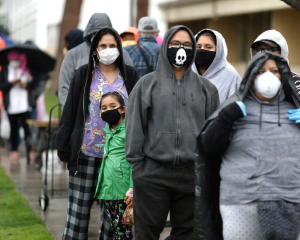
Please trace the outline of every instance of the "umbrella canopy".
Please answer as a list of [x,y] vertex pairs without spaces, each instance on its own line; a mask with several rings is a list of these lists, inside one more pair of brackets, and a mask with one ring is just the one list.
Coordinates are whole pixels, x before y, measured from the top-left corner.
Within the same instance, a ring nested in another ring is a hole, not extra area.
[[16,51],[21,53],[25,53],[27,60],[27,66],[29,70],[35,73],[46,73],[53,70],[55,65],[55,59],[51,56],[45,52],[41,50],[36,46],[32,43],[17,43],[19,44],[14,44],[6,47],[0,50],[0,65],[4,66],[8,64],[8,60],[7,55],[10,51]]

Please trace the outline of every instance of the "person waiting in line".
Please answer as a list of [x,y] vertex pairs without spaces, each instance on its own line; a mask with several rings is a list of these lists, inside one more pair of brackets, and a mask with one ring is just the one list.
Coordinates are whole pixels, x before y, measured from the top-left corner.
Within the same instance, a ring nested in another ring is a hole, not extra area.
[[[98,179],[98,175],[102,160],[106,133],[105,130],[105,123],[100,117],[100,102],[103,94],[110,92],[117,91],[124,99],[126,106],[128,97],[131,91],[139,78],[137,72],[133,67],[124,64],[122,46],[119,35],[113,28],[103,28],[97,32],[91,45],[91,49],[88,64],[84,65],[77,70],[73,80],[71,82],[70,89],[64,109],[56,139],[56,146],[60,160],[68,165],[70,186],[69,191],[69,203],[67,219],[63,239],[87,239],[90,210]],[[105,211],[105,204],[101,208]]]
[[66,34],[64,39],[65,43],[65,46],[63,48],[63,57],[65,57],[65,56],[69,50],[70,50],[84,42],[83,33],[83,31],[79,29],[75,28],[74,28]]
[[126,160],[131,163],[132,171],[134,204],[135,240],[158,239],[164,227],[170,210],[171,240],[192,240],[193,228],[195,189],[194,163],[198,153],[196,137],[200,132],[206,119],[218,108],[219,104],[218,90],[209,80],[192,71],[191,67],[196,55],[196,42],[190,29],[183,25],[171,27],[166,34],[162,44],[156,71],[142,77],[133,90],[130,97],[126,113]]
[[197,33],[195,37],[197,44],[197,53],[195,63],[192,68],[196,72],[202,76],[210,80],[217,88],[219,92],[219,96],[221,104],[235,92],[239,87],[241,79],[240,75],[237,72],[230,63],[227,62],[227,48],[225,40],[222,35],[218,32],[214,30],[208,29],[204,29]]
[[[79,67],[88,63],[89,59],[90,48],[93,39],[97,31],[103,28],[112,27],[110,19],[108,15],[104,13],[96,13],[91,16],[83,34],[84,42],[76,47],[69,51],[64,58],[63,62],[61,66],[59,80],[58,97],[63,109],[66,101],[71,81]],[[123,51],[124,62],[128,65],[133,66],[132,61],[130,57],[126,51]]]
[[143,17],[139,20],[138,27],[138,32],[139,36],[137,44],[125,47],[124,46],[124,50],[128,52],[133,62],[133,66],[135,67],[138,72],[139,76],[141,77],[147,74],[156,70],[158,60],[160,51],[160,45],[156,43],[156,38],[159,34],[160,31],[158,29],[157,22],[154,18],[150,17]]
[[129,27],[129,28],[120,34],[120,35],[122,42],[122,47],[130,46],[131,45],[136,45],[139,37],[138,33],[138,29],[135,27]]
[[[202,213],[206,213],[206,232],[198,232],[194,239],[222,239],[218,237],[223,233],[224,240],[235,240],[239,239],[248,240],[299,240],[300,226],[300,174],[299,155],[300,151],[295,144],[300,141],[300,131],[296,123],[300,123],[300,117],[297,113],[300,100],[288,64],[282,56],[268,52],[256,54],[249,63],[238,91],[225,102],[208,120],[199,137],[200,148],[205,152],[196,162],[196,173],[198,181],[203,181],[203,173],[197,172],[197,168],[208,168],[211,164],[211,174],[205,177],[208,184],[206,190],[201,192],[197,198],[198,206],[195,215],[200,222]],[[211,194],[204,200],[205,196],[216,184],[220,177],[221,181],[215,195]],[[218,216],[219,209],[224,224],[220,224],[220,219],[212,219],[212,216]],[[216,167],[220,163],[220,170]],[[219,178],[215,176],[220,174]]]
[[132,190],[133,192],[131,167],[125,158],[125,113],[126,111],[125,102],[122,96],[117,92],[108,92],[102,96],[100,106],[101,116],[102,120],[106,122],[105,130],[106,134],[103,159],[99,174],[98,182],[96,190],[95,197],[105,201],[106,209],[110,217],[111,225],[112,226],[115,239],[132,240],[133,238],[131,230],[133,226],[126,225],[123,220],[123,216],[128,205],[131,208],[133,204],[133,199]]
[[11,165],[17,165],[19,156],[18,152],[19,138],[19,121],[24,129],[25,136],[26,154],[28,163],[32,164],[34,159],[34,155],[31,151],[30,136],[30,131],[26,120],[29,119],[29,111],[31,110],[29,102],[29,92],[37,86],[37,80],[33,81],[32,75],[30,71],[27,67],[27,59],[25,54],[15,51],[10,51],[7,56],[9,63],[7,66],[2,66],[2,69],[0,73],[0,89],[3,93],[3,102],[6,112],[7,112],[10,125],[10,142],[11,146],[9,156]]

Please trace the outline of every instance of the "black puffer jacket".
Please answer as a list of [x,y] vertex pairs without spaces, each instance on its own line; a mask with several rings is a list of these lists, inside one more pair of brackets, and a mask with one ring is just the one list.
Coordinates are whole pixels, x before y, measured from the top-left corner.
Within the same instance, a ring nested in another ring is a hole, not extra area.
[[239,89],[235,94],[225,101],[223,105],[216,111],[210,117],[206,122],[198,138],[199,150],[199,158],[195,161],[196,181],[196,194],[195,211],[194,240],[222,240],[222,221],[219,209],[219,200],[220,178],[219,174],[221,161],[221,156],[207,154],[202,146],[200,136],[212,120],[216,118],[222,109],[232,103],[238,101],[243,101],[252,85],[255,75],[265,62],[267,59],[271,58],[275,60],[279,69],[284,92],[285,92],[286,100],[294,104],[298,108],[300,108],[300,97],[289,67],[286,61],[280,56],[276,54],[266,52],[264,53],[260,53],[251,59],[248,65]]
[[[88,110],[90,87],[92,79],[92,71],[94,67],[94,62],[97,62],[96,56],[94,52],[98,44],[100,32],[107,28],[103,28],[96,33],[90,49],[89,63],[79,68],[71,82],[66,103],[63,112],[56,140],[56,146],[60,160],[64,162],[68,162],[68,169],[73,172],[76,172],[78,167],[78,160],[84,132],[85,121],[85,117]],[[117,32],[112,28],[116,40],[117,38],[117,43],[120,54],[116,61],[123,77],[128,96],[139,78],[137,71],[132,67],[124,64],[121,40]]]

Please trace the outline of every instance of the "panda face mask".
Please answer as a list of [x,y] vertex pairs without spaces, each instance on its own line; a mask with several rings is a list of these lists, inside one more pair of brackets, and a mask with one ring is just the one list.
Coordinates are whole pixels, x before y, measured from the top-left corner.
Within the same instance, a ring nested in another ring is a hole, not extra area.
[[174,66],[178,68],[180,68],[184,66],[187,66],[192,62],[193,58],[193,49],[186,49],[182,47],[176,48],[178,47],[172,47],[172,46],[167,49],[167,56],[170,63]]

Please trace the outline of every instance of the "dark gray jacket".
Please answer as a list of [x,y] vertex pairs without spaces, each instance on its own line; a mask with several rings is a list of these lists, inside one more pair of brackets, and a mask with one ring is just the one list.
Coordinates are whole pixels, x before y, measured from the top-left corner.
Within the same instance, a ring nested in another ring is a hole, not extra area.
[[[70,85],[70,83],[74,76],[77,69],[83,65],[88,64],[89,60],[89,55],[91,43],[90,40],[91,35],[96,33],[99,30],[103,28],[110,27],[111,29],[112,25],[111,22],[107,14],[103,13],[95,13],[91,17],[83,34],[84,42],[76,47],[70,50],[66,55],[63,61],[60,71],[59,84],[59,88],[58,93],[59,101],[62,105],[64,107],[67,97]],[[127,52],[123,50],[123,56],[125,64],[128,65],[133,66],[132,60]]]
[[[192,62],[188,67],[181,79],[177,80],[167,56],[168,43],[174,34],[180,29],[185,30],[189,33],[194,46],[197,46],[192,32],[186,26],[173,26],[166,34],[160,50],[160,54],[156,71],[146,75],[139,80],[129,97],[129,101],[126,116],[126,160],[132,163],[139,161],[143,161],[145,155],[150,158],[166,163],[173,166],[183,166],[194,162],[197,157],[197,146],[196,139],[205,121],[219,106],[219,101],[218,92],[215,86],[206,79],[191,70]],[[196,54],[196,48],[194,48],[194,59]]]

